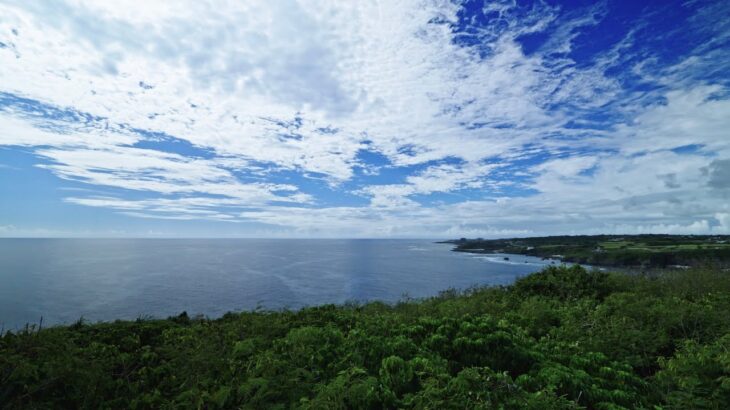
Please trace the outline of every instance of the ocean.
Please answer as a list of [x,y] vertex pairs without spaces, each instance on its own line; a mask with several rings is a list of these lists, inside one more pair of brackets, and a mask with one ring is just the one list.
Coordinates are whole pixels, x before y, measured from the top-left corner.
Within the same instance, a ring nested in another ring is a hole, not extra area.
[[428,297],[450,288],[462,289],[480,285],[505,285],[550,263],[536,258],[512,255],[507,262],[502,255],[479,255],[451,252],[452,245],[424,240],[213,239],[0,239],[0,328],[14,329],[43,320],[44,325],[71,323],[82,317],[90,322],[145,317],[163,318],[183,312],[218,317],[226,312],[259,309],[292,309],[330,303],[378,301],[395,302],[408,298]]

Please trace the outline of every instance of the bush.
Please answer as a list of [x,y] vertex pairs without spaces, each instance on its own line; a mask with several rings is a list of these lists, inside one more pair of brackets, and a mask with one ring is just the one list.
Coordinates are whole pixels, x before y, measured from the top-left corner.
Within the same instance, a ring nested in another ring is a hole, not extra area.
[[517,280],[514,285],[514,292],[521,297],[540,296],[564,300],[568,299],[591,298],[602,299],[615,289],[608,273],[596,270],[589,271],[579,265],[570,266],[550,266],[538,272]]

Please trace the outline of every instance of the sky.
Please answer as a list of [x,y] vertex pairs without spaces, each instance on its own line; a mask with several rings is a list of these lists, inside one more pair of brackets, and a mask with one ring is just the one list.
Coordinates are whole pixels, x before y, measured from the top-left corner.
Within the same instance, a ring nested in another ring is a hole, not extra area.
[[730,234],[730,21],[729,1],[450,1],[430,0],[370,1],[272,1],[0,0],[0,237],[402,237],[415,238],[508,237],[559,234],[621,234],[644,233]]

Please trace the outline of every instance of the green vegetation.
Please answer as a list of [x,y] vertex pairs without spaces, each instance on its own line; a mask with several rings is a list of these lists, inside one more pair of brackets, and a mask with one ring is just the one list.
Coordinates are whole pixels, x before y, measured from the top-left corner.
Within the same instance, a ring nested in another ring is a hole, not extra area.
[[315,307],[297,311],[236,313],[214,320],[189,318],[186,314],[164,320],[144,320],[94,324],[78,323],[68,326],[8,333],[0,338],[0,406],[13,409],[52,408],[265,408],[340,409],[391,408],[456,409],[479,408],[536,409],[573,408],[726,409],[730,399],[730,274],[719,270],[673,271],[654,277],[613,274],[565,266],[551,267],[519,280],[511,287],[476,288],[465,292],[449,291],[427,300],[403,302],[392,306],[381,303]]
[[505,253],[520,254],[548,258],[558,258],[565,262],[571,262],[584,264],[623,267],[664,268],[674,266],[696,266],[701,265],[730,266],[730,236],[666,235],[597,235],[593,236],[560,236],[488,240],[463,238],[459,240],[447,241],[456,245],[455,251],[478,253]]

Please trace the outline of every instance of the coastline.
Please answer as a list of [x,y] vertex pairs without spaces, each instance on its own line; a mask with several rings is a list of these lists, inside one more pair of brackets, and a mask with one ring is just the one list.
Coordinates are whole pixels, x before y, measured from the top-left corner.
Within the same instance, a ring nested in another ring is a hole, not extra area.
[[688,269],[695,267],[726,268],[730,267],[730,244],[726,235],[655,235],[595,235],[534,237],[495,239],[470,239],[446,240],[438,243],[453,245],[452,251],[475,254],[511,254],[536,257],[546,260],[555,260],[565,264],[576,264],[604,268],[637,271],[651,271],[667,269]]
[[[392,304],[373,302],[362,305],[319,305],[296,311],[230,313],[214,320],[181,314],[167,319],[84,323],[38,329],[34,327],[0,337],[0,368],[11,369],[3,377],[0,393],[7,408],[109,407],[118,408],[333,408],[526,408],[599,408],[690,408],[699,400],[721,409],[725,390],[717,383],[724,369],[697,367],[695,357],[700,354],[703,362],[726,361],[730,324],[724,314],[730,307],[730,283],[725,272],[704,270],[667,274],[665,280],[564,266],[552,266],[517,280],[513,285],[484,287],[461,291],[447,290],[434,297]],[[690,333],[683,332],[689,322],[693,326]],[[694,384],[685,389],[688,376]]]

